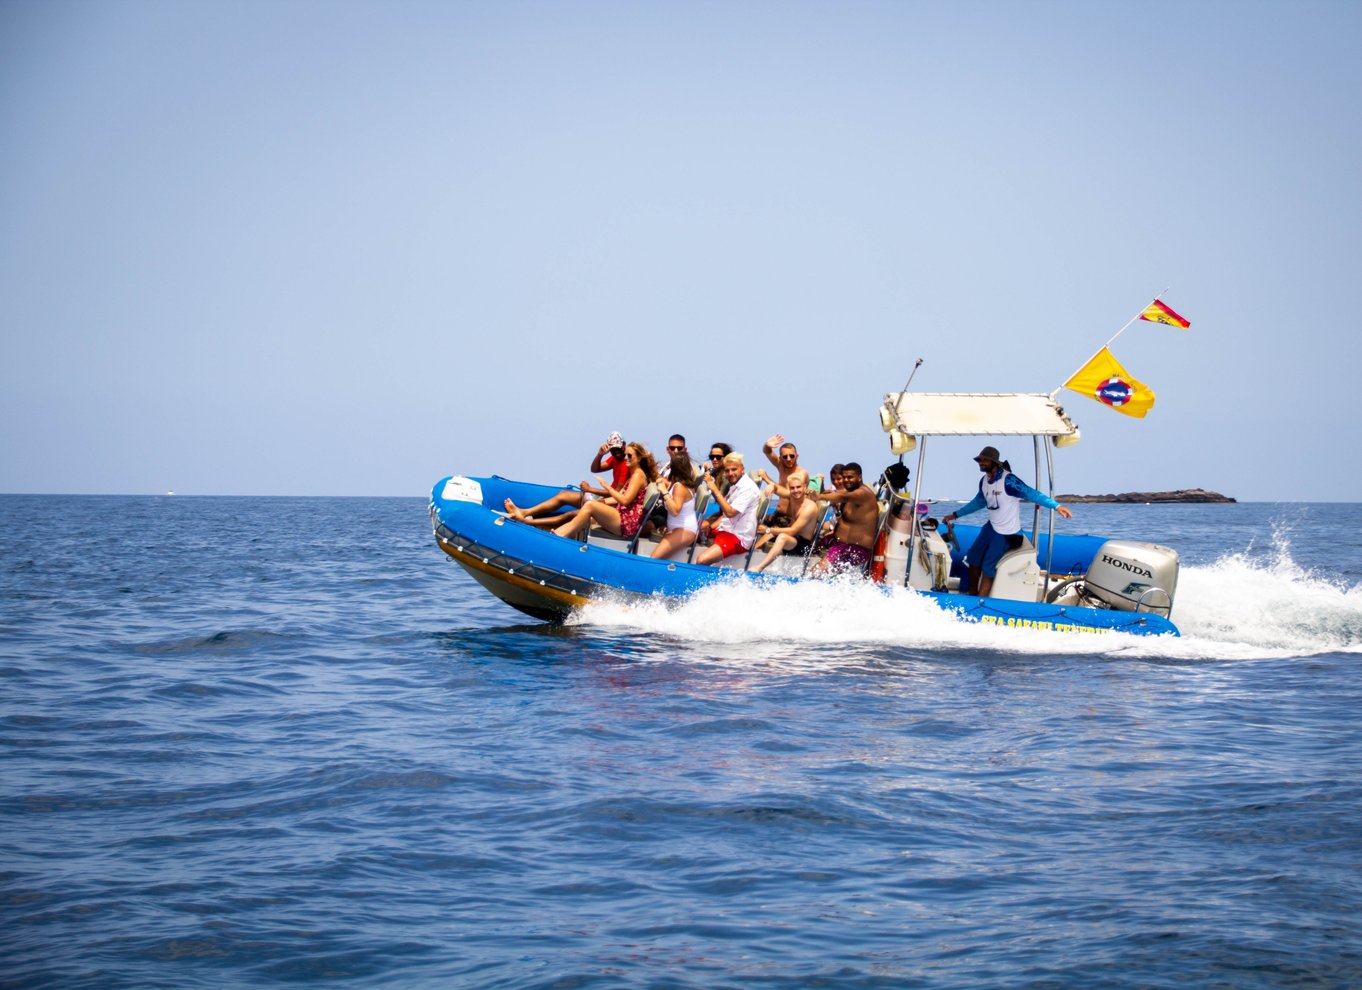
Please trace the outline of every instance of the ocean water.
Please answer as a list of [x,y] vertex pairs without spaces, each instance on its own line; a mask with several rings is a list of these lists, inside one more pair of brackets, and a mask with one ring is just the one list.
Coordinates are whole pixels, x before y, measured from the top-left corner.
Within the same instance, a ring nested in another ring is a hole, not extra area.
[[1183,638],[1092,637],[959,625],[907,595],[890,599],[850,583],[705,594],[681,608],[592,606],[564,628],[541,625],[495,602],[433,545],[423,499],[0,497],[0,987],[593,987],[1346,987],[1362,985],[1362,505],[1080,506],[1070,528],[1176,545],[1184,564],[1173,615]]

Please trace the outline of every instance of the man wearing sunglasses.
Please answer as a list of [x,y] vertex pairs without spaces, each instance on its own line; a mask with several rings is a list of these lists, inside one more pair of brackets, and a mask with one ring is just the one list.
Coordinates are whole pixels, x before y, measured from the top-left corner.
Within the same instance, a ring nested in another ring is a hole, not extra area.
[[759,473],[759,477],[774,488],[779,500],[775,514],[769,525],[776,527],[788,527],[793,522],[792,517],[788,483],[791,476],[797,471],[804,471],[799,465],[797,447],[791,442],[785,441],[784,436],[778,433],[769,438],[763,445],[762,451],[778,472],[778,477],[775,481],[763,470]]
[[[685,437],[679,434],[673,434],[669,439],[667,444],[668,462],[660,471],[660,475],[665,478],[670,478],[670,459],[679,454],[690,458]],[[707,466],[700,464],[691,458],[692,469],[697,476],[701,475]]]
[[[666,447],[668,454],[666,462],[659,471],[659,476],[670,481],[671,475],[671,458],[680,455],[690,458],[685,437],[679,434],[673,434],[669,439]],[[656,530],[665,530],[667,513],[666,508],[661,499],[659,499],[648,519],[643,534],[644,538],[648,537]],[[691,459],[692,470],[698,480],[702,476],[704,467]]]

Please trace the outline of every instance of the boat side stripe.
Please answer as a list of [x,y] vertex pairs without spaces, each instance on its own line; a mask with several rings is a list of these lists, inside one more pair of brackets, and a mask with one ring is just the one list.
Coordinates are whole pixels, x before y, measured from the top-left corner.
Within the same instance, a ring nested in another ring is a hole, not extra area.
[[592,582],[570,581],[558,572],[511,557],[457,535],[440,523],[435,532],[438,543],[451,558],[467,568],[491,575],[516,587],[539,595],[557,603],[575,607],[587,604],[589,594],[598,589]]

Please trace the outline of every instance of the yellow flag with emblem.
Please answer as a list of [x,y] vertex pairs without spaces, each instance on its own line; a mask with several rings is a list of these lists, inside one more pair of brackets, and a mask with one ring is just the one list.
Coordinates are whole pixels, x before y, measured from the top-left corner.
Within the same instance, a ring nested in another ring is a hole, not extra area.
[[1154,405],[1156,395],[1149,387],[1130,376],[1105,346],[1066,382],[1064,386],[1103,404],[1125,415],[1143,418]]

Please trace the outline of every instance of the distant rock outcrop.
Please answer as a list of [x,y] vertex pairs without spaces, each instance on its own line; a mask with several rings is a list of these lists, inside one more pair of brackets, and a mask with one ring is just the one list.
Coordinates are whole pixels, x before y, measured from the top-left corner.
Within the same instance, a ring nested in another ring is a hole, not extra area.
[[1236,499],[1219,493],[1202,489],[1157,492],[1132,492],[1117,494],[1089,495],[1059,495],[1055,498],[1062,503],[1235,503]]

